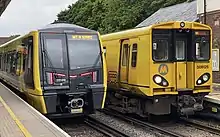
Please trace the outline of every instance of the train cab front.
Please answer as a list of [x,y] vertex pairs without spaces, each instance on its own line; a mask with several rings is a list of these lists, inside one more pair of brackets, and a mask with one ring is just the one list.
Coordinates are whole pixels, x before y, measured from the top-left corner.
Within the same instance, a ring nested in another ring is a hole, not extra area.
[[205,96],[211,92],[211,87],[212,83],[211,79],[212,73],[211,48],[212,50],[211,39],[211,28],[203,24],[198,23],[182,22],[176,22],[168,24],[170,29],[165,24],[165,27],[162,25],[153,29],[153,44],[152,42],[154,66],[158,68],[158,73],[157,70],[152,73],[158,74],[153,76],[155,87],[161,86],[159,91],[162,91],[161,88],[164,87],[164,94],[172,94],[173,100],[172,105],[177,107],[181,115],[190,115],[203,109],[203,100]]
[[103,53],[101,52],[101,48],[98,34],[69,34],[41,33],[42,47],[42,58],[41,62],[42,66],[41,78],[44,97],[47,113],[46,115],[50,118],[57,118],[72,117],[82,115],[88,115],[94,113],[94,110],[103,108],[104,103],[105,99],[105,92],[106,88],[105,83],[105,74],[103,59]]

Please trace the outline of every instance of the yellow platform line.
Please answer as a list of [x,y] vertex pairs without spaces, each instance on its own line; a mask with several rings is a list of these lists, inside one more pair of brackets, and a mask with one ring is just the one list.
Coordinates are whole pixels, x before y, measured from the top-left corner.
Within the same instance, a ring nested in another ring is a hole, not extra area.
[[0,95],[0,101],[9,113],[10,115],[16,123],[24,135],[26,137],[33,137],[31,135],[21,122],[19,120],[10,108],[6,103]]

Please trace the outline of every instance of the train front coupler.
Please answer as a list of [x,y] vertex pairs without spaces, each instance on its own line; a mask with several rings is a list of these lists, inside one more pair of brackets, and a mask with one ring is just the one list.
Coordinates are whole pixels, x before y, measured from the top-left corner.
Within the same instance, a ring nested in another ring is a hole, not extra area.
[[178,110],[181,116],[182,115],[193,115],[196,113],[194,112],[202,111],[203,109],[203,103],[202,98],[198,97],[194,97],[190,95],[183,95],[178,97],[178,101],[177,106],[178,104]]

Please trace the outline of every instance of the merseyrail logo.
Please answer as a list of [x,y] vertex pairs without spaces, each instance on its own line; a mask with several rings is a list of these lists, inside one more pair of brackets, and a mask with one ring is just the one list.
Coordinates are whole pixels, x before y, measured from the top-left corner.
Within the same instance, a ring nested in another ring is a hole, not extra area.
[[162,64],[160,65],[158,70],[161,75],[166,75],[168,72],[168,66],[166,64]]

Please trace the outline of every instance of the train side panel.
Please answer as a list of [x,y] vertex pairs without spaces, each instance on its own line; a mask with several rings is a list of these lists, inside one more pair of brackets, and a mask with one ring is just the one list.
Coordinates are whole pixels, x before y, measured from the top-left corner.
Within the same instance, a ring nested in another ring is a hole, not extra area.
[[118,82],[118,78],[119,74],[118,73],[119,63],[120,47],[120,42],[116,40],[112,41],[104,41],[102,42],[104,47],[106,48],[105,58],[106,58],[107,69],[108,79],[107,77],[108,85],[111,88],[117,88]]

